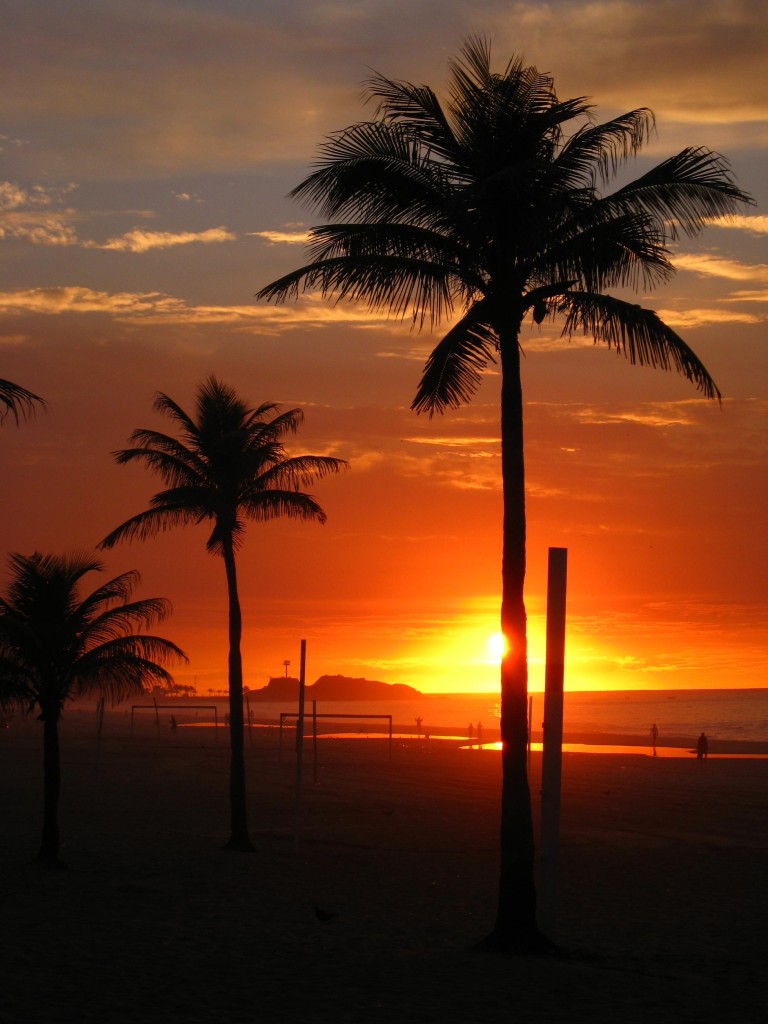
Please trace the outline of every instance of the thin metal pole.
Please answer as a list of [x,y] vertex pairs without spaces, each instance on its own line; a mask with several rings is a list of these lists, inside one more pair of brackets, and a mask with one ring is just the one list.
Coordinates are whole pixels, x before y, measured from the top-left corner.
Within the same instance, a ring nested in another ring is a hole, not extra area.
[[303,738],[304,722],[305,686],[306,640],[302,639],[301,646],[299,688],[299,700],[298,717],[296,731],[296,781],[294,827],[294,847],[298,848],[300,820],[300,801],[303,759]]
[[103,729],[105,700],[104,696],[101,696],[98,701],[96,706],[97,724],[97,750],[100,749]]
[[539,892],[539,926],[547,935],[554,935],[560,828],[560,807],[562,760],[563,710],[567,572],[567,548],[549,548],[548,568],[545,689],[545,699],[543,733],[541,823],[541,872]]
[[314,784],[318,784],[318,744],[317,721],[317,701],[313,698],[312,705],[313,731],[313,780]]

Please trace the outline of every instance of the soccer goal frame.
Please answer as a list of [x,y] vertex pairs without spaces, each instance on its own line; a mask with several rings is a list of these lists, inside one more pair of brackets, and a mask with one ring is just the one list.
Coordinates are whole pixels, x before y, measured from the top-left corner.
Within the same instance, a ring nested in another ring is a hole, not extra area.
[[196,705],[186,704],[181,708],[174,704],[159,705],[157,704],[149,704],[145,705],[137,704],[131,706],[131,736],[133,736],[134,730],[134,714],[136,710],[154,710],[156,724],[158,735],[160,734],[160,729],[159,710],[165,710],[177,711],[185,710],[213,710],[214,718],[215,735],[218,737],[218,709],[216,705]]

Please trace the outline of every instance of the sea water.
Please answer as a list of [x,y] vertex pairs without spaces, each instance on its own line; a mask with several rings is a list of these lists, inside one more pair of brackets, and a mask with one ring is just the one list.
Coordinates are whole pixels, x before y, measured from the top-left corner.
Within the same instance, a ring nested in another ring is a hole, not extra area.
[[[660,744],[666,736],[695,738],[702,730],[712,739],[751,742],[768,742],[768,689],[759,689],[568,692],[564,696],[564,732],[603,733],[606,737],[623,735],[648,736],[652,725],[657,724]],[[500,709],[498,694],[430,694],[407,700],[317,702],[317,713],[341,715],[392,715],[393,728],[415,728],[416,720],[420,718],[422,730],[449,729],[459,735],[467,735],[470,723],[475,731],[479,721],[487,732],[498,729]],[[296,712],[296,705],[251,701],[249,707],[254,719],[278,722],[282,712]],[[544,695],[536,692],[532,697],[531,725],[534,731],[540,728],[544,714]],[[311,715],[312,705],[308,702],[304,712]]]

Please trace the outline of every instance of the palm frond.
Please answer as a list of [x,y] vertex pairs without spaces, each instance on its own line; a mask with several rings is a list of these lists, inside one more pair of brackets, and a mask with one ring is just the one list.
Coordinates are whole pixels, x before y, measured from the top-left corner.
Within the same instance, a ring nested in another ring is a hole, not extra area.
[[252,521],[263,522],[282,517],[304,521],[316,521],[323,525],[326,520],[326,514],[318,502],[312,495],[294,490],[281,490],[273,488],[267,491],[256,491],[245,496],[242,503],[243,513]]
[[703,363],[682,339],[651,310],[606,295],[572,292],[563,297],[559,304],[559,312],[565,315],[563,335],[572,335],[579,331],[625,356],[632,364],[676,371],[690,381],[708,398],[722,399],[721,393]]
[[331,136],[323,147],[315,170],[291,192],[291,196],[317,209],[324,218],[335,219],[346,218],[360,222],[417,221],[423,217],[432,218],[441,198],[449,197],[455,174],[452,165],[436,161],[432,150],[419,143],[405,127],[380,121],[359,123]]
[[21,420],[34,415],[36,404],[44,408],[46,403],[41,397],[28,390],[5,379],[0,379],[0,425],[9,414],[18,425]]
[[604,123],[582,125],[569,139],[552,162],[551,177],[553,187],[568,192],[581,188],[593,188],[598,180],[604,183],[611,179],[621,165],[631,157],[636,155],[655,130],[655,119],[652,111],[646,108],[639,108]]
[[417,393],[411,406],[416,412],[440,413],[449,408],[455,408],[469,400],[479,385],[483,370],[494,357],[497,346],[497,339],[488,302],[483,299],[474,305],[444,337],[428,358]]
[[670,238],[676,238],[682,233],[690,236],[698,234],[712,218],[726,217],[734,214],[741,204],[754,204],[753,198],[737,187],[729,163],[721,155],[703,147],[687,148],[657,165],[645,174],[605,198],[604,204],[617,210],[641,210],[656,218]]
[[287,458],[265,470],[258,480],[258,489],[265,491],[289,487],[295,490],[299,487],[307,486],[330,475],[348,468],[348,463],[344,460],[328,456],[303,455]]
[[393,255],[372,255],[367,257],[340,257],[310,264],[262,289],[258,297],[283,301],[298,294],[299,290],[317,290],[326,297],[332,297],[337,301],[362,302],[371,310],[384,312],[402,319],[415,310],[415,321],[422,324],[427,318],[439,322],[451,314],[454,305],[455,281],[454,268],[434,264],[430,262]]
[[133,516],[117,527],[98,543],[97,549],[109,549],[121,541],[146,540],[181,525],[201,522],[205,517],[199,507],[187,508],[171,506],[160,500],[157,506],[143,511]]
[[197,451],[187,448],[178,440],[154,431],[140,429],[133,432],[131,439],[137,447],[115,451],[113,455],[118,465],[136,461],[144,462],[167,483],[174,486],[183,485],[191,486],[197,483],[204,483],[207,478],[208,468],[204,456]]

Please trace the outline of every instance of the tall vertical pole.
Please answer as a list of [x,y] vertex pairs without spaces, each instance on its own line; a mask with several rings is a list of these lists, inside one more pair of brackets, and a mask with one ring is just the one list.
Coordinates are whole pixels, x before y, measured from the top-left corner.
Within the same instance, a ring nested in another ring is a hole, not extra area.
[[549,548],[548,561],[545,691],[543,733],[541,820],[541,867],[538,922],[542,931],[550,937],[554,936],[560,826],[565,638],[566,614],[567,548]]
[[304,723],[305,689],[306,640],[302,638],[301,643],[299,689],[299,704],[296,731],[296,781],[294,827],[294,846],[298,848],[299,834],[299,821],[301,785],[303,761],[303,739]]
[[313,780],[314,784],[318,784],[318,743],[317,720],[317,700],[313,698],[312,706],[313,740]]

